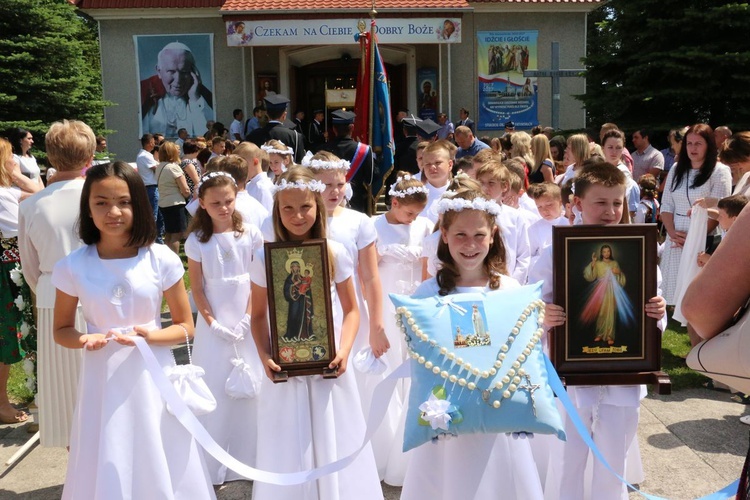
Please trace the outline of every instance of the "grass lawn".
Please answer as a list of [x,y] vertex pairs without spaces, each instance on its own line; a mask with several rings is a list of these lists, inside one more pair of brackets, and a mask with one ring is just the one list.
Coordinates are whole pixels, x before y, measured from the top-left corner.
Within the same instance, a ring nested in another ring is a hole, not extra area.
[[678,390],[699,387],[709,379],[704,376],[697,373],[687,367],[685,359],[690,351],[691,347],[686,328],[682,327],[675,320],[670,320],[662,338],[662,370],[669,374],[672,384],[673,390]]

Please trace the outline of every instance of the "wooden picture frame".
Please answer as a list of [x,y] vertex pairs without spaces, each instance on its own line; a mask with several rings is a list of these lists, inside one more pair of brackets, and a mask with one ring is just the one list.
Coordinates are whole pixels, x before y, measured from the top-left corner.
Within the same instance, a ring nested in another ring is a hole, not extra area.
[[551,338],[551,356],[558,373],[567,385],[627,385],[647,383],[659,385],[660,394],[671,391],[668,377],[661,370],[661,335],[656,320],[646,316],[644,309],[646,302],[657,294],[657,228],[653,223],[603,226],[557,226],[553,227],[554,303],[563,307],[567,315],[566,323],[556,328]]
[[257,105],[264,105],[264,99],[268,93],[279,93],[278,76],[275,74],[260,74],[256,76],[256,101]]
[[325,239],[315,239],[302,242],[264,243],[272,354],[273,360],[282,368],[282,372],[274,374],[274,382],[286,382],[289,376],[322,375],[327,378],[336,378],[338,369],[329,369],[328,365],[336,356],[327,243]]

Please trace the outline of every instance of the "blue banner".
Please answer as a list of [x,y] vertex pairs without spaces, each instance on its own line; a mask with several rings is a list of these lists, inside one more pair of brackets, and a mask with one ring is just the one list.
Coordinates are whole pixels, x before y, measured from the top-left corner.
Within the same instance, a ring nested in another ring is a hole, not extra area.
[[[380,184],[388,173],[393,165],[395,148],[394,144],[391,105],[389,90],[389,83],[384,65],[379,51],[378,44],[374,42],[374,67],[375,75],[373,92],[374,96],[372,142],[371,147],[378,152],[380,160],[379,164],[381,175]],[[373,185],[373,195],[377,194],[380,189],[381,185]]]
[[479,107],[477,125],[477,130],[494,130],[503,129],[506,122],[513,121],[517,130],[530,129],[538,124],[538,103],[536,78],[527,78],[522,75],[525,70],[537,69],[537,44],[538,32],[534,30],[522,31],[493,31],[477,32],[478,44],[477,54]]

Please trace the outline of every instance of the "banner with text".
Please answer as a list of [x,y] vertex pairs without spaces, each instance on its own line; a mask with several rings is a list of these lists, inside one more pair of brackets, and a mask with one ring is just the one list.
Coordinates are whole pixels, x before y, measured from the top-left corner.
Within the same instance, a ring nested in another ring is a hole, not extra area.
[[537,44],[538,32],[534,30],[522,31],[499,31],[477,32],[478,76],[479,105],[477,130],[494,130],[503,129],[506,121],[513,121],[517,130],[530,129],[538,124],[537,78],[524,78],[523,72],[528,69],[537,69]]
[[[357,19],[333,19],[329,20],[260,20],[226,21],[227,46],[266,46],[355,44],[354,35],[363,29],[369,33],[371,22]],[[398,43],[423,44],[432,43],[461,43],[461,18],[378,18],[376,28],[379,44]]]

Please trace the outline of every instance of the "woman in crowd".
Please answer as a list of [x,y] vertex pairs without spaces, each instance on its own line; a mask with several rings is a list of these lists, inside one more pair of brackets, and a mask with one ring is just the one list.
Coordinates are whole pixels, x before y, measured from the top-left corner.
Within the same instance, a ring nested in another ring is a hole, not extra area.
[[[92,161],[96,145],[95,135],[89,126],[81,121],[65,121],[53,123],[46,135],[45,142],[48,159],[58,170],[51,185],[22,202],[19,212],[19,246],[24,278],[36,295],[37,318],[38,394],[36,399],[39,409],[41,446],[68,447],[74,407],[76,399],[81,357],[79,351],[64,349],[55,344],[53,337],[53,312],[55,304],[55,288],[50,279],[55,263],[82,245],[75,229],[79,216],[79,204],[84,183],[82,172]],[[86,330],[84,318],[79,307],[75,325],[81,332]]]
[[10,139],[14,153],[13,157],[19,165],[22,173],[35,182],[36,186],[35,191],[41,190],[44,186],[41,177],[40,169],[35,158],[31,155],[30,150],[34,143],[32,132],[22,128],[15,128],[10,135]]
[[550,149],[550,142],[544,134],[538,134],[531,138],[531,152],[534,162],[529,177],[529,183],[532,184],[546,182],[554,182],[555,170],[555,164]]
[[202,164],[197,160],[197,156],[200,150],[195,140],[191,139],[186,139],[183,144],[183,157],[180,166],[183,172],[190,191],[190,196],[193,197],[195,189],[200,182],[200,177],[202,174]]
[[730,137],[724,144],[719,153],[719,160],[730,167],[732,178],[732,184],[734,187],[733,194],[740,194],[750,197],[750,132],[738,132]]
[[572,179],[575,175],[583,166],[584,162],[590,158],[590,151],[588,137],[584,134],[575,134],[568,138],[566,147],[564,153],[564,162],[567,166],[566,170],[561,180],[557,183],[562,186],[570,179]]
[[20,261],[18,249],[18,212],[20,200],[29,195],[28,191],[37,185],[21,173],[19,165],[13,160],[11,145],[7,140],[0,138],[0,310],[4,311],[0,318],[0,424],[11,424],[25,421],[28,417],[26,413],[13,407],[9,401],[7,393],[7,385],[11,365],[21,361],[23,354],[20,348],[17,334],[20,330],[21,314],[14,303],[21,290],[11,278],[11,273]]
[[[663,286],[663,293],[668,305],[675,305],[677,276],[682,250],[690,223],[689,211],[694,203],[703,198],[711,197],[720,199],[729,195],[731,191],[731,173],[729,167],[718,161],[716,148],[711,127],[705,124],[695,124],[688,129],[678,159],[668,174],[662,199],[661,218],[667,233],[660,265],[664,281]],[[708,234],[713,234],[719,224],[714,220],[708,220]],[[697,342],[697,338],[693,337],[692,341]]]
[[159,190],[159,209],[165,221],[165,244],[175,252],[179,253],[180,242],[186,237],[187,225],[186,198],[191,194],[183,171],[179,165],[179,148],[175,143],[167,141],[160,148],[159,165],[156,169],[157,182]]

